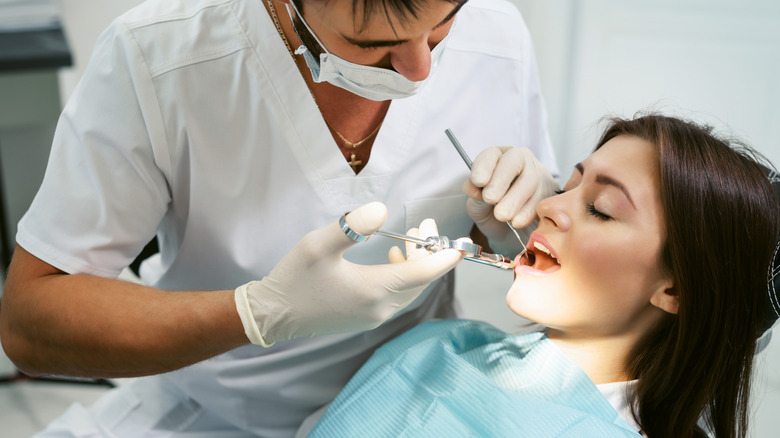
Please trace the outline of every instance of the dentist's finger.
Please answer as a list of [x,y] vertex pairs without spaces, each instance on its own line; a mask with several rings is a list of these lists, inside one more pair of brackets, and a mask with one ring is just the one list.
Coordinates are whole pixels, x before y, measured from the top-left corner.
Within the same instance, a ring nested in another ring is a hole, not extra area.
[[475,187],[482,188],[486,186],[491,180],[495,169],[503,153],[502,147],[494,146],[480,152],[474,160],[471,169],[470,180]]

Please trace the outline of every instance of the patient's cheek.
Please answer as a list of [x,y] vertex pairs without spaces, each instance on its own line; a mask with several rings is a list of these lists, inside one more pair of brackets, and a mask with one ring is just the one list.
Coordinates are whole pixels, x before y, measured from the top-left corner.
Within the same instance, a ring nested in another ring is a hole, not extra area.
[[657,274],[658,244],[627,236],[623,239],[616,238],[607,245],[598,245],[594,243],[589,243],[582,246],[578,259],[583,261],[582,265],[577,267],[577,272],[572,272],[573,278],[580,278],[580,287],[583,292],[591,294],[591,298],[602,300],[611,307],[625,305],[641,299]]

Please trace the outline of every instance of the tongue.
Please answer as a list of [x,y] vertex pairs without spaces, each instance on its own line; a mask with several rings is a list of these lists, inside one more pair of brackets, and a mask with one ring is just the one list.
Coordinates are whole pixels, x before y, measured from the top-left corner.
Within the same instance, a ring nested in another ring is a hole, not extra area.
[[538,270],[546,272],[551,272],[560,268],[560,265],[551,257],[546,254],[542,253],[537,253],[535,262],[533,267]]

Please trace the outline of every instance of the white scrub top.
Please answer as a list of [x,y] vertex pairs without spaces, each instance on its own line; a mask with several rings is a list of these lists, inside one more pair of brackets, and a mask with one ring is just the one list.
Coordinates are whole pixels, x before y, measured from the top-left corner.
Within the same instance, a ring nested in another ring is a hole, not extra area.
[[[384,229],[403,233],[427,217],[435,218],[442,236],[466,236],[471,228],[461,187],[469,172],[443,132],[450,127],[471,157],[490,145],[528,146],[555,176],[558,172],[546,129],[546,118],[531,40],[517,9],[503,0],[470,0],[458,15],[439,65],[417,95],[393,102],[376,138],[368,165],[356,176],[336,145],[310,93],[261,0],[149,0],[117,19],[101,36],[84,75],[60,117],[43,186],[18,227],[17,243],[39,258],[64,271],[114,277],[135,258],[145,244],[157,235],[161,253],[142,264],[141,275],[146,284],[166,290],[231,289],[268,273],[305,233],[337,220],[340,215],[370,201],[383,201],[390,212]],[[378,344],[424,319],[449,315],[453,288],[451,275],[434,285],[402,316],[371,332],[280,342],[268,349],[250,345],[158,378],[170,380],[195,401],[243,429],[265,436],[291,436],[303,418],[331,399]],[[345,256],[358,264],[386,263],[387,250],[397,242],[376,236],[350,249]]]

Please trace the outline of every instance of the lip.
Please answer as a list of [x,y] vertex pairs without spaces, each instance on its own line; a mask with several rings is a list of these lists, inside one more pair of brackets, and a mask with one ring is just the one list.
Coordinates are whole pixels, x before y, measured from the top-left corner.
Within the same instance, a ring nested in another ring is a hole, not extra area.
[[[539,270],[521,263],[521,257],[517,256],[514,261],[516,266],[514,270],[515,274],[517,275],[521,274],[537,276],[542,276],[551,275],[558,271],[558,269],[551,272],[547,272]],[[538,242],[546,247],[555,258],[558,259],[558,255],[554,248],[545,237],[537,232],[533,232],[530,237],[526,247],[530,248],[533,247],[534,243]]]

